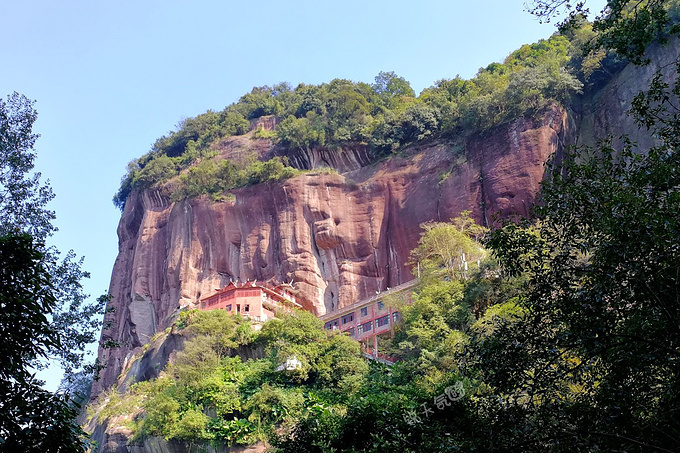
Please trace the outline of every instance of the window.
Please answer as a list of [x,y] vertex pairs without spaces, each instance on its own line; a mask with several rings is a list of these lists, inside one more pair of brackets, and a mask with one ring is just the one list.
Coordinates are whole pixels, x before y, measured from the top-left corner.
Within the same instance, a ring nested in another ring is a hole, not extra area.
[[384,307],[384,303],[382,301],[378,301],[377,307],[378,305],[378,310],[382,310]]
[[354,327],[351,328],[346,331],[349,333],[350,337],[354,337],[356,336],[355,329]]
[[392,320],[393,322],[397,322],[399,317],[399,313],[398,312],[394,312],[393,314],[392,312]]
[[361,326],[365,332],[368,332],[372,330],[373,322],[371,321],[367,323],[366,323]]
[[354,313],[351,313],[342,317],[342,323],[343,325],[354,321]]
[[229,305],[226,306],[226,310],[229,311],[231,311],[232,307],[230,303]]
[[366,307],[362,308],[361,309],[361,316],[363,317],[367,316],[368,312],[368,308]]
[[244,312],[249,312],[249,306],[247,303],[244,307]]
[[384,326],[389,325],[390,322],[389,315],[386,315],[376,320],[376,328],[382,327]]
[[324,327],[328,330],[334,330],[338,329],[339,321],[340,320],[336,319],[325,323]]
[[360,336],[361,335],[364,333],[364,327],[363,325],[359,325],[357,328],[357,332]]

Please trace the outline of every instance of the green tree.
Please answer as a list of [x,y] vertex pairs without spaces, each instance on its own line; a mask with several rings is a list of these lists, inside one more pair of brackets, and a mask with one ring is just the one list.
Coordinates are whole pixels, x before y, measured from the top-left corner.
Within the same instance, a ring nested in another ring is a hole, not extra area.
[[326,142],[326,134],[322,118],[318,114],[313,111],[308,111],[304,117],[298,118],[291,115],[282,121],[278,126],[276,130],[279,138],[284,144],[300,149],[302,151],[309,151],[312,147],[319,146],[324,146]]
[[[479,343],[480,369],[485,380],[508,400],[494,409],[494,416],[508,424],[509,413],[522,413],[522,421],[506,427],[502,445],[522,445],[526,451],[560,450],[559,445],[566,441],[573,448],[608,450],[645,451],[680,448],[680,429],[673,411],[680,406],[679,380],[680,330],[674,320],[680,316],[680,306],[675,302],[680,289],[676,276],[680,270],[680,256],[678,252],[680,165],[676,151],[654,148],[645,157],[628,146],[621,153],[605,147],[596,153],[573,156],[580,163],[569,163],[562,176],[557,172],[543,190],[543,203],[536,211],[541,222],[534,232],[511,224],[493,233],[490,245],[508,273],[526,272],[530,281],[527,290],[517,303],[527,312],[522,321],[501,326],[492,342],[488,338]],[[527,406],[526,398],[537,398]]]
[[439,122],[440,112],[424,103],[416,103],[407,107],[401,118],[401,128],[402,140],[411,141],[422,140],[426,138],[434,136],[437,132],[439,127]]
[[277,96],[280,90],[275,90],[268,86],[254,87],[251,92],[241,97],[236,107],[241,114],[248,119],[258,118],[267,115],[273,115],[279,113],[281,106]]
[[471,322],[471,314],[464,300],[464,284],[458,281],[440,281],[428,282],[414,294],[412,304],[399,308],[403,322],[397,329],[394,341],[398,355],[409,359],[405,366],[416,384],[420,385],[423,380],[428,386],[442,378],[443,373],[455,370],[457,363],[457,354],[461,352],[467,340],[464,331]]
[[295,113],[297,118],[306,116],[308,112],[313,112],[322,117],[325,113],[325,106],[321,91],[322,91],[320,86],[300,84],[295,91],[299,99]]
[[37,452],[42,451],[84,451],[82,434],[75,421],[75,410],[67,397],[57,396],[43,390],[40,382],[33,378],[31,369],[39,360],[48,358],[51,351],[62,347],[60,335],[49,322],[48,315],[57,308],[57,300],[44,254],[27,233],[5,233],[0,238],[0,371],[0,451],[10,452],[17,451]]
[[476,267],[478,261],[485,257],[486,253],[483,247],[470,236],[479,236],[482,227],[474,224],[468,216],[469,212],[465,212],[459,219],[452,219],[452,223],[436,222],[427,222],[420,225],[424,231],[419,241],[418,247],[411,252],[411,261],[414,266],[414,272],[420,274],[426,279],[445,277],[451,279],[467,277],[469,271]]
[[[596,33],[596,37],[589,45],[587,50],[591,51],[600,48],[608,50],[613,50],[625,57],[635,64],[645,64],[650,62],[645,54],[647,48],[651,43],[659,41],[665,43],[669,36],[680,34],[680,23],[670,20],[677,18],[678,5],[676,1],[662,0],[649,0],[641,2],[629,0],[608,0],[606,6],[600,15],[593,21],[593,29]],[[563,13],[568,13],[567,18],[559,26],[569,29],[581,22],[583,15],[588,16],[587,1],[572,2],[565,0],[533,0],[529,6],[529,10],[542,20],[548,22]]]
[[229,109],[225,109],[220,116],[219,125],[220,123],[220,131],[222,136],[242,135],[248,132],[250,127],[250,123],[244,116],[237,112]]
[[175,164],[170,157],[163,155],[152,160],[140,170],[136,172],[132,180],[132,185],[139,187],[150,187],[155,184],[164,181],[177,174],[177,169]]
[[410,84],[407,80],[399,76],[393,72],[385,72],[381,71],[375,78],[374,84],[370,85],[373,89],[383,100],[388,108],[392,108],[402,100],[405,97],[415,98],[415,93]]
[[530,111],[534,111],[546,105],[548,101],[566,102],[572,94],[581,93],[582,83],[565,69],[561,67],[551,68],[545,65],[534,67],[526,68],[511,75],[506,92],[506,95],[515,115]]
[[46,209],[46,204],[55,197],[49,185],[40,183],[40,173],[30,174],[34,166],[35,154],[33,147],[39,136],[32,131],[33,124],[37,118],[37,113],[33,107],[33,102],[16,92],[6,97],[6,101],[0,98],[0,235],[12,231],[24,231],[35,237],[45,238],[54,232],[56,228],[51,224],[55,217],[54,212]]
[[84,451],[82,432],[75,421],[75,409],[68,394],[54,395],[41,389],[41,382],[34,379],[30,370],[46,366],[47,359],[57,359],[69,376],[83,365],[85,345],[96,340],[102,324],[99,320],[106,297],[90,302],[82,291],[81,280],[89,275],[81,269],[82,260],[75,260],[75,253],[69,252],[61,261],[55,248],[45,246],[45,240],[56,230],[52,223],[55,214],[44,207],[53,196],[49,185],[40,183],[40,173],[31,174],[35,157],[34,145],[38,136],[31,131],[37,115],[30,100],[16,93],[0,101],[0,380],[0,451],[14,452],[65,451]]

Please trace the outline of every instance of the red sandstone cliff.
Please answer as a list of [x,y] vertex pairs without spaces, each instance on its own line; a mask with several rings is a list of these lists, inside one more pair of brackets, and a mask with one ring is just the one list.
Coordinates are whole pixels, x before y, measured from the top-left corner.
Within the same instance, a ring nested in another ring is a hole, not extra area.
[[[633,96],[646,86],[657,68],[669,73],[674,69],[668,63],[680,55],[680,46],[676,39],[668,47],[652,49],[650,67],[627,67],[604,87],[584,98],[578,114],[569,115],[557,105],[535,115],[535,119],[522,118],[466,142],[464,147],[440,141],[415,147],[384,162],[370,164],[366,148],[359,146],[338,151],[319,150],[287,152],[291,163],[301,168],[334,167],[342,174],[308,173],[281,183],[262,185],[236,190],[234,202],[213,203],[208,197],[172,203],[158,191],[133,192],[127,202],[118,228],[119,250],[110,285],[113,327],[103,332],[103,338],[119,341],[123,347],[100,351],[99,358],[106,366],[101,380],[94,383],[93,396],[116,382],[125,360],[157,331],[167,328],[179,306],[190,306],[233,279],[293,281],[308,301],[307,308],[321,314],[412,279],[407,260],[419,237],[421,223],[430,220],[447,220],[469,209],[478,222],[489,224],[493,214],[525,214],[535,198],[544,172],[544,162],[551,153],[563,151],[566,143],[593,143],[596,137],[627,133],[644,148],[651,144],[651,137],[636,128],[632,119],[625,115]],[[252,154],[281,154],[280,150],[267,141],[234,136],[220,144],[219,151],[225,157],[237,160]],[[276,124],[273,118],[261,118],[250,126],[271,129]]]
[[[446,221],[465,210],[472,210],[474,218],[486,224],[494,212],[526,214],[537,193],[544,171],[544,162],[551,153],[560,151],[568,129],[566,112],[555,105],[538,115],[536,119],[519,119],[484,136],[468,141],[464,149],[440,142],[410,148],[404,155],[364,167],[362,149],[349,150],[334,164],[341,169],[356,169],[342,174],[307,173],[281,183],[260,185],[234,191],[236,201],[215,203],[207,197],[172,203],[158,191],[134,192],[127,201],[119,226],[119,255],[114,266],[110,289],[113,327],[102,335],[120,342],[123,347],[100,351],[100,360],[107,365],[101,380],[95,383],[94,394],[115,383],[126,358],[156,332],[169,326],[178,307],[191,305],[233,279],[293,281],[308,302],[306,307],[320,315],[413,278],[408,265],[409,253],[417,244],[421,223],[430,220]],[[327,164],[327,156],[296,157]]]
[[[536,114],[536,119],[520,119],[461,145],[439,142],[418,146],[386,161],[370,165],[367,150],[360,146],[340,151],[319,150],[287,152],[290,162],[301,168],[334,167],[342,174],[308,173],[281,183],[255,186],[235,191],[234,202],[213,203],[208,197],[172,203],[158,191],[134,192],[129,198],[119,225],[119,254],[115,264],[110,287],[113,328],[104,331],[103,337],[121,342],[121,348],[99,351],[99,358],[106,366],[100,381],[94,383],[93,396],[117,382],[122,388],[137,380],[155,377],[182,340],[170,334],[171,342],[162,336],[136,362],[129,359],[157,332],[169,326],[179,306],[190,306],[232,279],[293,281],[308,301],[307,308],[321,314],[411,279],[407,257],[418,241],[422,221],[447,220],[465,210],[472,210],[476,221],[489,224],[493,214],[526,214],[538,191],[546,158],[553,152],[561,153],[569,143],[594,143],[596,137],[627,133],[645,149],[653,139],[635,127],[633,120],[625,115],[635,94],[646,86],[655,70],[664,68],[668,78],[673,68],[668,63],[680,55],[680,46],[675,39],[667,49],[653,49],[651,65],[643,68],[627,67],[600,90],[585,96],[577,113],[568,114],[557,106]],[[221,155],[237,160],[252,154],[281,154],[268,140],[251,141],[249,137],[233,137],[220,144]],[[107,422],[92,429],[105,451],[126,451],[127,435],[109,428]],[[153,438],[133,451],[187,451]],[[276,124],[274,118],[263,118],[253,122],[250,127],[270,129]],[[119,383],[118,375],[126,369]]]

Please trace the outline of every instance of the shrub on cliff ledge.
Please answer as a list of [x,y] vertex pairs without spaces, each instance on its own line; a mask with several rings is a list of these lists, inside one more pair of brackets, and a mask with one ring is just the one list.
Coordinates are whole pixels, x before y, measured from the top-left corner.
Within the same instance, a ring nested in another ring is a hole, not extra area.
[[174,202],[187,198],[203,195],[211,195],[216,201],[226,192],[238,188],[258,184],[283,180],[297,175],[299,171],[287,165],[282,157],[275,157],[265,162],[254,160],[245,165],[238,165],[228,160],[205,159],[182,175],[170,185],[171,189],[170,197]]

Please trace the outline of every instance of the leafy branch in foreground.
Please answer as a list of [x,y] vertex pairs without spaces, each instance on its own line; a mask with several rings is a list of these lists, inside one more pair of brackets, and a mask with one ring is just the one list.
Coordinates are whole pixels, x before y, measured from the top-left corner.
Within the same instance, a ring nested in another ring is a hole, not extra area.
[[83,434],[75,421],[76,409],[69,394],[55,395],[40,388],[43,383],[34,378],[32,370],[46,368],[50,359],[56,359],[65,370],[68,378],[85,366],[85,345],[96,341],[101,325],[100,317],[104,310],[105,297],[90,302],[82,291],[81,281],[90,275],[81,269],[82,259],[77,261],[74,252],[69,252],[61,261],[56,247],[46,247],[45,242],[56,230],[52,223],[56,215],[45,206],[54,197],[49,185],[41,183],[39,173],[33,173],[37,135],[31,130],[37,115],[31,100],[15,92],[4,100],[0,99],[0,379],[0,451],[22,451],[31,452],[56,451],[75,452],[84,450]]

